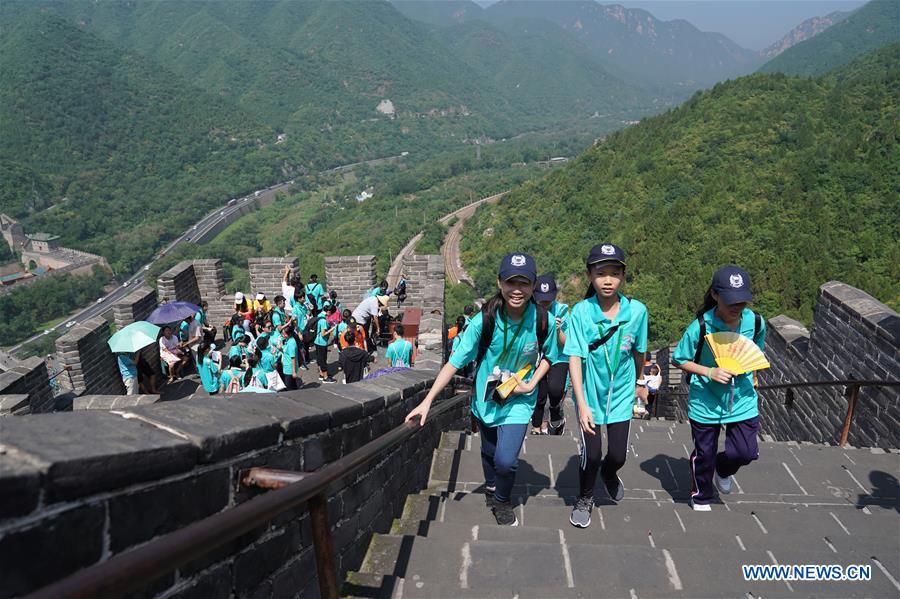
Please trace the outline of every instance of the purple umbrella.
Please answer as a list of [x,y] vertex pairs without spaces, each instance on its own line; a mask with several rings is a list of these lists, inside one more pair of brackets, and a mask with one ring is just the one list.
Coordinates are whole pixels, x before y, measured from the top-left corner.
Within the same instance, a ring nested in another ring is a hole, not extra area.
[[188,317],[195,315],[201,309],[196,305],[183,301],[175,301],[162,304],[145,319],[150,322],[159,325],[173,323],[183,320]]

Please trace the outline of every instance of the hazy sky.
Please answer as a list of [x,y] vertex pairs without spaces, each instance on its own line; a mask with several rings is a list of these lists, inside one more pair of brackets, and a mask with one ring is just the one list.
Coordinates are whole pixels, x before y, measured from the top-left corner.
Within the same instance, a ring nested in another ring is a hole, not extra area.
[[851,11],[866,3],[861,0],[650,0],[621,0],[617,2],[627,7],[643,8],[661,20],[686,19],[701,30],[722,33],[743,47],[759,50],[773,43],[801,22],[815,16],[822,16],[835,11]]
[[[822,16],[835,11],[850,11],[865,4],[865,0],[602,0],[600,4],[620,4],[625,6],[645,9],[661,20],[685,19],[702,30],[722,33],[743,47],[754,50],[760,50],[776,41],[801,22],[815,16]],[[491,4],[491,0],[483,0],[478,4],[486,5]]]

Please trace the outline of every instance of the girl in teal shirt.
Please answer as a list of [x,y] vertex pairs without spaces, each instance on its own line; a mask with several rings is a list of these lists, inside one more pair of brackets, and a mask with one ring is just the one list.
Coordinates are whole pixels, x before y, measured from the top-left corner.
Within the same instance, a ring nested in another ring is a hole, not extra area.
[[[758,400],[751,373],[738,375],[717,366],[713,355],[703,336],[718,332],[736,332],[751,339],[760,349],[764,350],[765,321],[746,306],[752,299],[749,275],[739,267],[727,266],[716,271],[696,319],[688,326],[673,355],[673,362],[690,376],[688,406],[688,413],[694,446],[690,459],[693,480],[691,502],[694,511],[709,511],[717,489],[722,495],[730,493],[734,474],[743,466],[758,458]],[[724,423],[726,430],[725,451],[717,453],[720,430]]]
[[[471,410],[481,433],[481,451],[487,500],[499,525],[514,526],[519,524],[510,503],[510,497],[515,478],[519,454],[536,401],[537,386],[556,357],[555,319],[547,318],[546,339],[539,344],[539,311],[532,298],[536,276],[535,260],[526,254],[516,253],[503,257],[497,282],[500,291],[486,303],[480,316],[476,315],[463,333],[460,343],[448,362],[441,370],[424,400],[406,416],[408,421],[418,417],[423,425],[433,401],[460,369],[478,357],[480,341],[485,320],[494,323],[489,345],[476,368],[474,394],[471,400]],[[502,380],[514,376],[517,384],[505,401],[495,399],[494,389]],[[521,380],[514,374],[526,366],[532,367]]]
[[202,343],[199,347],[197,357],[196,367],[205,391],[210,394],[216,394],[219,390],[219,379],[220,365],[211,358],[210,351],[216,347],[210,344]]
[[[647,347],[648,319],[646,307],[639,301],[625,297],[619,290],[625,278],[625,254],[618,246],[604,242],[592,248],[586,261],[590,284],[584,300],[575,305],[569,318],[564,351],[569,357],[570,374],[582,438],[582,451],[580,469],[580,493],[570,517],[571,524],[583,528],[589,526],[598,471],[611,500],[620,501],[624,496],[624,486],[617,473],[625,463],[637,377],[642,370]],[[602,438],[596,427],[604,423],[607,428],[607,455],[601,462]]]

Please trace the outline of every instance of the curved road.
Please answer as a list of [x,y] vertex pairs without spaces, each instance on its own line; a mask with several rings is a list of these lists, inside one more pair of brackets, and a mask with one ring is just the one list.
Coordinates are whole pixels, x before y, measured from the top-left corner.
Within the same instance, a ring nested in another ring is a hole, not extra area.
[[[112,292],[84,308],[61,323],[29,338],[8,349],[9,354],[13,354],[27,344],[55,331],[64,332],[70,327],[110,311],[115,303],[127,295],[133,288],[141,285],[144,281],[144,274],[157,261],[181,244],[201,238],[233,213],[240,210],[253,201],[273,199],[276,193],[286,190],[294,181],[290,180],[251,193],[243,197],[232,199],[225,205],[213,210],[194,225],[175,239]],[[340,172],[362,165],[379,165],[385,162],[406,157],[408,153],[345,165],[322,171],[322,174]],[[0,363],[0,372],[4,365]]]
[[[441,249],[445,264],[445,271],[453,284],[463,280],[474,286],[472,281],[461,267],[458,244],[462,225],[483,203],[495,203],[510,191],[509,190],[487,197],[478,200],[460,208],[440,218],[438,222],[444,224],[448,222],[454,217],[458,217],[460,221],[453,225],[446,235]],[[402,269],[403,258],[413,253],[416,245],[423,235],[421,231],[409,241],[393,260],[386,279],[391,289],[396,285]]]

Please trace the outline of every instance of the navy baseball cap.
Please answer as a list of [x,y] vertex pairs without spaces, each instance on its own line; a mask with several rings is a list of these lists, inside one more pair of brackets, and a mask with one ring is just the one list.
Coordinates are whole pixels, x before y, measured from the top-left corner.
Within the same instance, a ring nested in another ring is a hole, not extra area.
[[591,248],[586,262],[588,266],[602,262],[615,262],[625,266],[625,255],[622,249],[615,245],[610,243],[600,243]]
[[546,301],[553,301],[556,299],[558,291],[553,272],[538,276],[535,288],[533,295],[534,299],[539,302]]
[[717,270],[713,276],[711,287],[727,305],[752,301],[751,284],[750,277],[746,271],[736,266],[726,266]]
[[502,260],[499,272],[499,278],[504,281],[508,280],[516,276],[520,276],[525,278],[532,282],[536,280],[536,265],[534,260],[530,255],[523,253],[513,253],[505,255]]

